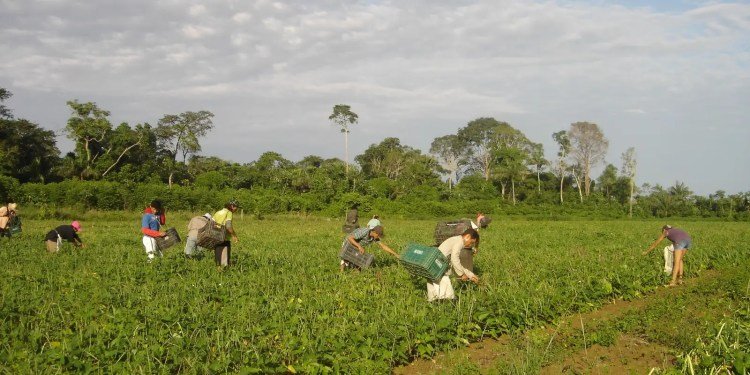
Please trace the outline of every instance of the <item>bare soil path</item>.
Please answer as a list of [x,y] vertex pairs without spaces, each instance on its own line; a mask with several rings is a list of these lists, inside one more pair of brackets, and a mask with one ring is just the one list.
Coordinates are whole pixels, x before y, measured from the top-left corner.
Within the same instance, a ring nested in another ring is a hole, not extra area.
[[[394,369],[394,374],[525,373],[530,370],[543,374],[647,374],[653,369],[667,370],[674,367],[676,350],[655,342],[650,342],[644,335],[613,329],[619,320],[634,316],[640,316],[653,305],[663,304],[667,301],[684,301],[679,306],[681,319],[712,314],[724,314],[720,307],[706,310],[709,305],[702,303],[689,303],[690,299],[704,292],[696,289],[720,275],[717,271],[705,271],[698,277],[686,280],[684,285],[672,288],[662,287],[643,297],[630,301],[619,300],[613,301],[592,312],[567,316],[560,319],[555,325],[533,329],[514,335],[505,335],[496,339],[487,339],[447,353],[441,353],[431,359],[419,359],[407,365]],[[654,320],[646,326],[635,329],[641,332],[656,332],[663,331],[667,334],[684,322],[669,320]],[[524,367],[517,364],[536,360],[538,366]],[[512,367],[516,370],[505,370]]]

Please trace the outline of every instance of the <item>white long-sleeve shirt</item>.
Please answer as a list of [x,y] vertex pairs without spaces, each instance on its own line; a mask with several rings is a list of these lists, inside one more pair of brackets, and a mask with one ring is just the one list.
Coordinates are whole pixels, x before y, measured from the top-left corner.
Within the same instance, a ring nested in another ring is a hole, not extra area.
[[[447,238],[438,248],[450,262],[452,270],[456,272],[456,275],[460,277],[465,275],[470,278],[475,276],[471,271],[463,267],[460,262],[460,255],[461,251],[465,246],[462,235]],[[449,269],[446,275],[451,275],[451,270]]]

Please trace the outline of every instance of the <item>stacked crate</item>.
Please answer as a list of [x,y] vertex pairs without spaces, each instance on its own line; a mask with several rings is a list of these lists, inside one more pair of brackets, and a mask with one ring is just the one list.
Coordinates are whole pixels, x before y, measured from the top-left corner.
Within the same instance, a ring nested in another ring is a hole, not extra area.
[[424,277],[433,282],[439,281],[446,272],[449,266],[448,260],[438,248],[413,243],[409,243],[404,251],[400,254],[400,262],[410,274],[421,277]]

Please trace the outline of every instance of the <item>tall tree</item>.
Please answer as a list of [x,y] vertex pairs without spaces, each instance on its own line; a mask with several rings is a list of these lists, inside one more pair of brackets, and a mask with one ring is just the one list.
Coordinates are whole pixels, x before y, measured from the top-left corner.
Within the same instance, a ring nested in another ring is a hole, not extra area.
[[564,203],[563,192],[563,185],[568,169],[567,159],[569,157],[571,146],[567,131],[563,130],[553,133],[552,137],[558,145],[557,160],[555,165],[554,172],[560,178],[560,186],[559,190],[560,196],[560,203]]
[[159,121],[155,130],[158,148],[169,157],[168,162],[169,173],[168,174],[168,183],[171,187],[177,167],[177,155],[182,154],[182,165],[184,166],[186,159],[188,155],[194,155],[201,150],[199,138],[205,136],[213,127],[212,119],[214,114],[208,111],[202,110],[197,112],[187,111],[177,115],[166,114]]
[[435,138],[431,144],[430,151],[431,154],[435,155],[442,168],[448,172],[448,180],[449,188],[450,190],[458,179],[458,172],[465,155],[465,153],[458,135],[447,135],[441,137]]
[[358,115],[351,111],[351,107],[349,105],[339,104],[333,107],[333,111],[329,118],[332,123],[340,128],[340,132],[344,134],[345,142],[345,156],[344,160],[345,164],[345,173],[348,173],[349,169],[348,154],[348,135],[350,131],[349,126],[358,123]]
[[572,124],[568,133],[572,148],[571,155],[575,161],[580,167],[580,171],[583,176],[586,197],[590,196],[591,179],[591,168],[604,160],[609,144],[597,124],[586,122],[577,122]]
[[540,143],[531,143],[531,148],[529,156],[528,161],[535,171],[537,176],[537,180],[538,192],[541,192],[541,174],[545,166],[549,164],[549,163],[544,157],[543,145]]
[[467,151],[467,165],[469,169],[481,173],[485,180],[490,180],[494,161],[492,150],[497,140],[496,133],[496,129],[500,127],[502,123],[492,118],[479,118],[470,122],[458,131],[458,136]]
[[202,110],[197,112],[187,111],[177,115],[164,115],[159,121],[155,130],[160,147],[169,152],[173,160],[177,162],[177,155],[181,153],[183,164],[186,160],[187,156],[201,151],[199,138],[205,136],[213,127],[212,119],[215,115],[208,111]]
[[80,177],[82,179],[95,176],[94,166],[100,156],[105,153],[104,143],[113,127],[107,117],[111,114],[109,111],[101,109],[95,103],[91,102],[81,103],[76,100],[66,102],[71,109],[72,114],[67,123],[65,130],[69,138],[76,142],[76,152]]
[[515,205],[515,188],[516,182],[522,181],[529,173],[528,166],[533,144],[520,130],[516,129],[507,123],[500,123],[494,130],[492,135],[493,141],[491,148],[494,167],[492,168],[495,179],[501,183],[501,194],[504,199],[507,186],[510,185],[512,200]]
[[613,164],[608,164],[598,179],[599,183],[599,186],[605,197],[610,198],[612,191],[615,186],[617,182],[617,169]]
[[8,99],[12,96],[11,92],[4,88],[0,87],[0,119],[13,119],[12,111],[2,103]]
[[627,178],[630,192],[628,201],[629,205],[629,217],[632,217],[633,206],[634,202],[635,184],[636,169],[637,165],[635,151],[634,147],[629,147],[622,155],[622,166],[621,171],[623,175]]
[[53,131],[45,130],[35,124],[23,119],[14,120],[10,119],[0,119],[0,173],[13,177],[22,183],[31,182],[45,182],[50,180],[53,168],[57,165],[59,158],[59,151],[56,146],[56,139]]

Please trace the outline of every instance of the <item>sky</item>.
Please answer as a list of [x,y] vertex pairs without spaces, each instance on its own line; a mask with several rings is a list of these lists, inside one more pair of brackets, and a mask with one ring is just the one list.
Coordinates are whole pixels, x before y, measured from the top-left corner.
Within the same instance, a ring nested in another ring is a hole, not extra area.
[[[582,120],[596,123],[610,142],[606,162],[621,168],[621,156],[630,146],[636,150],[638,184],[673,186],[678,180],[702,196],[721,190],[731,193],[750,191],[750,1],[562,1],[467,1],[463,0],[365,1],[295,1],[71,0],[0,0],[0,85],[14,94],[6,103],[17,118],[25,118],[57,133],[59,149],[67,152],[73,147],[62,131],[71,113],[66,101],[93,102],[110,113],[112,123],[155,124],[165,115],[204,110],[213,112],[214,129],[202,140],[202,154],[241,163],[253,162],[264,152],[274,151],[295,162],[308,155],[344,158],[344,138],[328,118],[335,104],[347,104],[360,117],[349,133],[350,159],[387,137],[399,137],[401,143],[427,152],[434,138],[455,133],[475,118],[490,117],[509,123],[535,142],[544,144],[546,157],[553,159],[557,150],[551,134]],[[603,168],[602,164],[593,171],[596,178]]]

